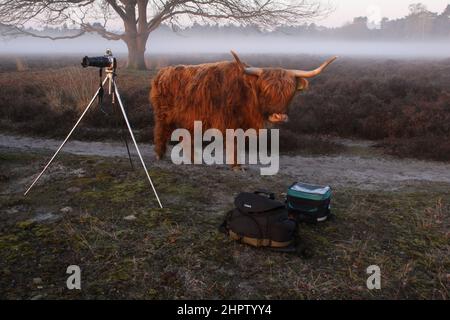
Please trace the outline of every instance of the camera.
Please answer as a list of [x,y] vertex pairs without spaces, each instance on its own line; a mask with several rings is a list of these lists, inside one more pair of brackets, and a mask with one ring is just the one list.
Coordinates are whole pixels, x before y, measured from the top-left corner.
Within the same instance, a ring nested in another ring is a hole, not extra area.
[[91,57],[85,56],[82,60],[81,64],[84,68],[89,67],[107,68],[114,69],[116,68],[116,60],[113,56],[111,50],[107,49],[105,56]]

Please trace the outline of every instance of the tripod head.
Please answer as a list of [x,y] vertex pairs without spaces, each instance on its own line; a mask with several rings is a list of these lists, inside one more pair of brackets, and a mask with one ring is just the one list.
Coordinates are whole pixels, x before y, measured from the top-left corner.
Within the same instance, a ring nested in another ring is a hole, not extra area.
[[91,57],[85,56],[82,60],[81,64],[83,68],[90,67],[95,67],[99,68],[100,84],[100,91],[101,89],[100,96],[104,95],[103,94],[102,84],[101,80],[103,67],[107,75],[108,83],[108,93],[110,96],[113,92],[113,78],[116,76],[117,62],[116,58],[113,55],[111,49],[106,49],[105,55],[96,57]]

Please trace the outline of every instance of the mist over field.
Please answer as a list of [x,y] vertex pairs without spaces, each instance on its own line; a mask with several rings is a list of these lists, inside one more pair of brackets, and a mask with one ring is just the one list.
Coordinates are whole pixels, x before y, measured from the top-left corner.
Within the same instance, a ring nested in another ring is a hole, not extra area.
[[[327,55],[400,58],[450,58],[450,3],[443,11],[435,12],[429,11],[424,4],[409,5],[409,15],[394,19],[382,18],[381,13],[354,17],[352,21],[346,23],[339,27],[325,27],[310,21],[300,25],[284,25],[268,30],[255,25],[211,24],[202,24],[194,23],[188,26],[173,26],[163,24],[150,34],[146,47],[146,54],[218,54],[227,53],[232,49],[244,54],[291,54]],[[79,38],[54,41],[40,38],[26,37],[10,38],[8,28],[0,26],[0,54],[65,54],[69,53],[80,54],[102,54],[106,48],[110,48],[117,54],[126,54],[128,49],[124,41],[109,41],[94,33],[88,33]],[[79,29],[63,25],[37,28],[29,27],[26,32],[43,37],[65,37],[79,34]],[[122,27],[118,25],[109,31],[117,35],[123,35]],[[92,24],[101,29],[102,25],[97,22]]]
[[[307,38],[288,35],[262,35],[258,36],[234,35],[210,36],[206,37],[186,35],[182,33],[175,33],[169,34],[161,32],[151,35],[147,47],[146,54],[177,54],[226,53],[233,49],[245,54],[298,54],[353,56],[365,56],[409,58],[445,58],[450,57],[450,42],[442,40],[415,41],[407,41],[389,40],[385,41],[355,40],[339,39],[341,40]],[[102,54],[106,48],[111,48],[115,54],[126,54],[127,50],[124,41],[109,41],[97,36],[90,35],[75,39],[55,41],[51,40],[25,37],[0,41],[0,54],[63,54],[67,53],[86,54]]]

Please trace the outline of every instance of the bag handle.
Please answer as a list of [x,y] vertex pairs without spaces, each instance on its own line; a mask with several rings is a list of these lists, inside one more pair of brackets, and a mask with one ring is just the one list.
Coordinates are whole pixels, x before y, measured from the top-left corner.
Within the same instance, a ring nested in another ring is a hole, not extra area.
[[254,194],[266,196],[268,198],[272,200],[275,200],[275,193],[265,190],[258,190],[254,192]]

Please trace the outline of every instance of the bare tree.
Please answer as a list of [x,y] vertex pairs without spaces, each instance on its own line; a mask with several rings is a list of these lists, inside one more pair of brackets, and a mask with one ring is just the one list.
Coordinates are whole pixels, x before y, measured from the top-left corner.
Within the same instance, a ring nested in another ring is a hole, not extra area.
[[[132,69],[146,69],[144,56],[149,35],[163,23],[173,26],[180,26],[189,21],[204,22],[228,22],[244,25],[254,24],[264,28],[272,28],[283,24],[296,25],[303,23],[305,19],[311,18],[326,13],[318,0],[96,0],[62,0],[58,1],[42,0],[0,0],[0,24],[9,28],[10,34],[22,34],[55,40],[79,37],[87,32],[96,33],[109,40],[123,40],[128,48],[128,67]],[[56,36],[45,35],[31,31],[25,27],[32,25],[60,25],[68,22],[77,25],[79,32],[70,35]],[[117,21],[117,17],[122,19],[124,30],[117,33],[111,26],[111,22]]]

